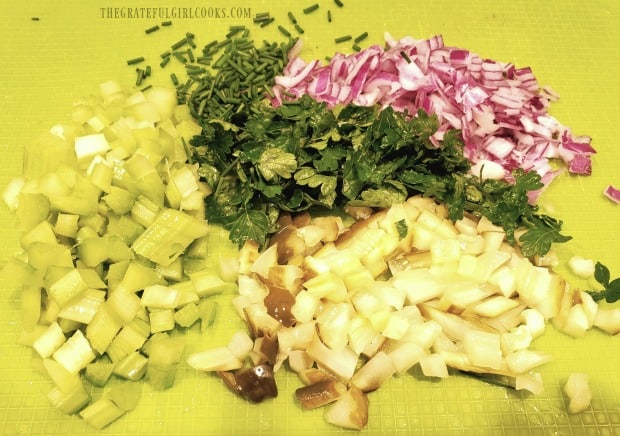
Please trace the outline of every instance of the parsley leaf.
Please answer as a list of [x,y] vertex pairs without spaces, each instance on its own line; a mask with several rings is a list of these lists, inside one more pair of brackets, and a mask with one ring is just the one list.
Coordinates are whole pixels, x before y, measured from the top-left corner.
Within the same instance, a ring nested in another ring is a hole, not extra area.
[[260,245],[265,245],[269,227],[269,220],[266,214],[259,210],[243,208],[228,228],[230,232],[230,239],[233,241],[253,240]]
[[297,162],[294,154],[286,152],[279,148],[272,147],[264,150],[260,156],[257,166],[266,181],[271,181],[277,176],[287,179],[291,177],[291,175],[297,168]]
[[620,277],[610,281],[611,275],[608,267],[599,262],[595,263],[595,271],[594,276],[596,280],[604,289],[599,291],[587,291],[595,301],[599,301],[605,299],[606,302],[613,303],[620,300]]

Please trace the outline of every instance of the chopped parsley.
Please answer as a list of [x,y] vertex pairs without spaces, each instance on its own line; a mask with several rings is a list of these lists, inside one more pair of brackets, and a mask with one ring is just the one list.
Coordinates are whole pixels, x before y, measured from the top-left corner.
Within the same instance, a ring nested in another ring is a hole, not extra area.
[[281,211],[294,213],[314,209],[333,210],[347,205],[380,208],[404,201],[411,195],[422,194],[447,204],[451,220],[458,220],[467,212],[487,218],[506,229],[508,242],[516,243],[514,232],[521,227],[528,228],[519,241],[526,256],[546,254],[552,243],[565,241],[571,238],[561,234],[561,222],[538,212],[537,206],[528,203],[527,192],[543,187],[538,175],[517,170],[513,173],[514,183],[495,180],[483,180],[469,173],[470,163],[464,156],[460,130],[451,130],[444,134],[441,146],[435,146],[430,139],[439,126],[437,117],[420,110],[414,117],[390,108],[343,106],[332,109],[304,95],[300,100],[274,108],[267,103],[238,108],[229,119],[202,119],[202,133],[191,139],[192,159],[200,164],[200,174],[214,189],[206,201],[209,222],[221,224],[230,231],[231,240],[240,245],[247,240],[253,240],[261,245],[265,244],[268,236],[277,230],[276,222]]
[[604,300],[609,303],[613,303],[620,300],[620,278],[617,278],[611,281],[611,276],[608,267],[599,262],[597,262],[595,266],[595,272],[594,274],[595,280],[605,289],[597,291],[587,291],[592,297],[596,301]]

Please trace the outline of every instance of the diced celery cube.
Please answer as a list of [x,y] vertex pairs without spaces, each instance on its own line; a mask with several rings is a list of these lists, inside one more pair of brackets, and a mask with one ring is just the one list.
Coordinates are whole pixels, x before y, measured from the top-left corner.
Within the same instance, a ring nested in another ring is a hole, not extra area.
[[63,236],[70,238],[75,238],[77,233],[78,227],[78,221],[80,216],[75,214],[71,214],[59,213],[57,216],[55,225],[54,226],[55,233],[58,235]]
[[86,365],[95,359],[95,355],[91,347],[89,342],[84,335],[81,330],[76,330],[74,334],[59,348],[53,353],[54,359],[64,367],[68,371],[71,373],[76,373],[87,366]]
[[142,305],[150,309],[173,309],[177,307],[179,296],[179,291],[176,289],[171,287],[160,285],[151,285],[144,288],[141,300]]
[[61,319],[62,318],[78,322],[78,323],[87,324],[91,321],[101,304],[105,301],[106,291],[93,289],[89,289],[77,300],[75,300],[62,308],[58,315]]
[[81,297],[88,287],[87,283],[83,279],[78,269],[70,269],[67,273],[57,280],[48,287],[48,293],[61,308],[65,306],[74,299]]
[[163,309],[161,310],[154,310],[149,312],[149,317],[151,328],[151,332],[154,333],[168,331],[173,330],[175,325],[174,314],[174,310],[170,309]]
[[197,304],[191,303],[184,306],[180,309],[175,312],[174,317],[175,321],[179,326],[187,328],[192,326],[200,317],[201,314]]
[[22,236],[20,241],[21,245],[24,249],[27,249],[29,245],[35,242],[40,242],[44,243],[53,244],[57,243],[56,235],[52,226],[48,221],[42,221],[35,226]]
[[108,382],[113,372],[115,364],[111,362],[103,357],[100,358],[91,363],[86,366],[84,373],[84,377],[91,383],[95,386],[100,387],[105,386]]
[[120,409],[127,411],[133,410],[137,405],[141,396],[142,390],[142,385],[131,382],[124,382],[122,383],[118,383],[110,387],[108,392],[108,396]]
[[48,358],[42,360],[42,365],[54,385],[64,392],[69,392],[82,383],[81,379],[79,374],[73,374],[67,371],[64,367],[54,360]]
[[136,253],[156,263],[163,265],[168,265],[174,261],[178,256],[182,254],[189,244],[196,239],[207,234],[207,225],[205,221],[201,221],[182,212],[172,209],[163,209],[157,216],[155,220],[135,242],[132,247]]
[[160,284],[164,283],[164,281],[159,274],[151,268],[145,266],[137,261],[132,261],[128,266],[124,276],[117,288],[131,292],[135,292],[151,285]]
[[109,192],[101,198],[116,215],[123,215],[129,213],[136,199],[136,195],[123,188],[115,186],[111,186]]
[[42,221],[46,220],[50,213],[50,203],[48,199],[45,195],[38,193],[25,193],[23,192],[18,195],[18,205],[15,212],[17,217],[19,230],[25,231],[29,230]]
[[127,380],[136,381],[140,380],[146,372],[148,359],[138,351],[131,352],[115,365],[113,372],[114,374]]
[[33,343],[33,347],[42,358],[46,358],[52,355],[66,340],[66,339],[62,330],[58,323],[54,322],[48,326],[41,336],[38,337]]
[[141,308],[141,300],[136,294],[119,288],[118,290],[111,292],[107,300],[110,307],[124,323],[127,323],[134,319]]
[[48,397],[53,406],[62,412],[69,415],[75,413],[84,407],[90,400],[90,396],[84,388],[83,384],[79,383],[67,392],[63,391],[59,387],[55,387],[48,393]]
[[104,353],[112,341],[114,337],[120,329],[122,325],[122,321],[115,312],[106,302],[99,307],[93,318],[86,328],[86,336],[95,350],[100,354]]
[[234,284],[223,281],[218,275],[208,271],[199,271],[189,275],[194,287],[196,293],[201,298],[217,294],[235,289]]
[[107,398],[100,398],[100,399],[92,403],[81,411],[79,413],[83,420],[96,429],[101,430],[120,417],[126,412],[119,407],[111,400]]
[[107,235],[120,237],[126,244],[132,244],[145,229],[142,225],[137,222],[129,215],[121,215],[111,214],[108,216]]

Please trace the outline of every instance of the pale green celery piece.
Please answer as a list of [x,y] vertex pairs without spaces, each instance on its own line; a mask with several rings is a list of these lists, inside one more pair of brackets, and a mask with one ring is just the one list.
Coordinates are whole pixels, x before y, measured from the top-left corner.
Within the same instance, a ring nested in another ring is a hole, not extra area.
[[138,351],[134,351],[126,356],[120,361],[116,363],[113,372],[113,374],[127,380],[136,381],[140,380],[145,375],[148,361],[148,358],[143,355]]
[[185,255],[183,257],[184,263],[183,261],[184,274],[188,276],[191,274],[209,269],[211,269],[212,265],[212,261],[207,258],[193,257],[189,257]]
[[86,336],[95,350],[100,354],[104,353],[122,326],[122,321],[113,309],[112,310],[107,302],[99,306],[99,307],[93,318],[86,328]]
[[107,221],[105,217],[98,213],[93,214],[88,216],[81,216],[78,222],[78,226],[83,228],[84,227],[89,227],[93,229],[98,235],[102,235],[104,233],[106,226],[106,221]]
[[31,142],[25,145],[24,154],[23,172],[26,179],[33,179],[54,171],[62,164],[76,165],[77,161],[72,143],[50,132],[46,132]]
[[170,337],[167,332],[156,332],[151,335],[142,347],[140,351],[147,356],[151,356],[151,350],[154,344],[159,341],[164,340]]
[[124,325],[113,340],[106,352],[113,362],[117,362],[121,360],[131,353],[141,348],[148,338],[150,334],[150,324],[144,320],[135,317],[132,321]]
[[15,212],[18,224],[18,229],[21,231],[27,231],[31,229],[40,222],[46,220],[50,213],[50,203],[48,198],[44,195],[40,193],[27,193],[21,192],[18,196],[18,206]]
[[112,375],[115,364],[111,362],[105,357],[101,356],[93,362],[87,365],[85,369],[84,374],[85,379],[95,386],[102,387],[106,385],[110,379]]
[[201,314],[201,322],[200,329],[201,333],[205,333],[214,323],[217,312],[218,307],[218,303],[212,298],[206,298],[201,300],[198,306]]
[[125,241],[119,236],[106,234],[104,237],[107,239],[108,243],[107,249],[108,255],[108,261],[115,263],[124,260],[130,260],[135,258],[134,254]]
[[95,359],[95,355],[88,340],[84,335],[81,330],[76,330],[73,335],[66,340],[53,354],[54,359],[68,371],[72,373],[77,373]]
[[116,405],[111,399],[103,397],[97,400],[81,410],[79,414],[83,420],[91,426],[99,430],[104,428],[122,416],[126,412]]
[[143,289],[148,286],[158,284],[165,284],[165,281],[156,271],[149,267],[144,265],[137,260],[135,260],[130,262],[121,281],[118,285],[117,289],[122,289],[131,292],[135,292]]
[[56,194],[48,194],[51,210],[67,213],[87,216],[98,213],[100,190],[85,177],[77,173],[75,169],[71,169],[67,170],[64,168],[59,171],[64,171],[60,175],[71,182],[67,184],[73,188],[71,193],[66,195]]
[[55,221],[54,228],[55,233],[59,236],[63,236],[69,238],[75,238],[78,230],[78,221],[80,216],[76,214],[72,214],[58,213]]
[[70,248],[64,245],[57,243],[51,244],[44,242],[34,242],[29,245],[27,251],[29,264],[40,271],[46,271],[49,266],[56,266],[73,267],[73,260]]
[[106,192],[110,192],[113,175],[113,167],[105,162],[102,158],[97,156],[93,160],[88,170],[89,180],[98,188],[102,191]]
[[89,288],[96,289],[106,289],[107,287],[106,283],[102,280],[100,274],[95,269],[89,268],[83,268],[77,267],[78,271]]
[[179,292],[179,297],[177,303],[177,308],[180,308],[188,304],[192,303],[196,304],[199,302],[200,298],[192,288],[186,288],[182,287],[180,288],[176,288]]
[[132,247],[135,252],[154,262],[165,266],[173,262],[177,257],[181,255],[191,242],[200,237],[206,235],[208,230],[206,222],[192,217],[180,211],[172,209],[163,209],[157,216],[153,223],[146,229],[134,243]]
[[177,282],[183,280],[184,274],[183,258],[179,257],[169,265],[164,266],[162,265],[156,264],[155,268],[158,273],[167,280],[170,281]]
[[114,291],[116,289],[123,278],[131,261],[127,260],[109,264],[105,275],[105,279],[108,287],[110,291]]
[[52,355],[61,345],[65,343],[66,338],[62,329],[58,323],[54,322],[48,326],[40,336],[35,339],[32,345],[35,351],[44,359]]
[[130,211],[131,216],[134,220],[145,228],[150,226],[155,220],[161,208],[156,204],[148,198],[142,195],[139,195],[133,205]]
[[101,237],[100,236],[97,232],[97,231],[90,227],[79,227],[78,231],[76,233],[76,240],[79,244],[80,243],[88,239]]
[[27,249],[29,245],[35,242],[40,242],[52,244],[57,243],[56,235],[55,235],[53,227],[48,221],[41,221],[26,233],[20,238],[20,243],[23,249]]
[[146,377],[148,382],[157,390],[164,390],[170,388],[174,383],[178,364],[182,359],[185,348],[185,343],[183,339],[179,337],[167,337],[157,341],[153,342],[150,348],[149,361],[147,366]]
[[175,321],[179,326],[187,328],[191,327],[200,317],[200,312],[196,303],[190,303],[185,305],[180,309],[175,312],[174,317]]
[[124,323],[128,323],[134,319],[142,307],[140,298],[134,293],[121,289],[117,289],[110,293],[107,300],[109,306]]
[[52,283],[47,289],[49,296],[62,308],[75,299],[79,298],[86,290],[89,287],[82,277],[78,269],[72,269],[60,278]]
[[203,259],[208,257],[209,255],[210,236],[212,229],[210,225],[209,230],[209,234],[196,239],[189,245],[185,253],[185,257],[192,258],[199,258]]
[[140,154],[136,153],[131,156],[125,163],[125,168],[129,176],[133,178],[140,193],[148,198],[160,207],[163,207],[164,201],[164,184],[157,170],[153,165],[150,160]]
[[77,300],[75,300],[62,308],[58,314],[59,318],[70,320],[83,324],[88,324],[92,319],[100,306],[106,299],[106,290],[91,289],[87,289],[81,297]]
[[120,237],[126,244],[131,245],[146,228],[134,220],[130,215],[126,214],[125,215],[109,214],[106,234]]
[[66,392],[57,387],[57,386],[51,389],[48,394],[48,398],[53,406],[62,412],[68,415],[78,412],[81,409],[90,401],[90,395],[85,389],[81,382]]
[[107,250],[108,252],[108,240],[104,237],[91,237],[80,242],[77,246],[77,254],[80,260],[86,265],[90,267],[94,267],[105,261],[108,257]]
[[107,395],[117,406],[123,410],[128,411],[135,409],[140,399],[142,392],[142,386],[141,384],[129,381],[127,381],[114,384],[109,388]]
[[82,384],[81,378],[79,374],[73,374],[67,371],[64,367],[54,360],[49,358],[47,358],[42,360],[42,365],[46,373],[57,388],[58,387],[62,392],[68,393]]
[[0,272],[0,278],[4,286],[8,288],[19,289],[23,287],[41,287],[44,285],[43,280],[43,272],[35,269],[25,261],[15,256],[9,258],[3,266]]
[[40,286],[24,285],[21,294],[22,329],[26,331],[32,331],[38,323],[41,316],[41,312],[42,294]]
[[123,215],[129,213],[136,199],[137,195],[123,188],[116,186],[111,186],[110,190],[107,194],[103,195],[102,199],[113,212],[118,215]]
[[173,330],[175,325],[174,314],[174,309],[160,309],[158,310],[153,310],[149,311],[149,316],[151,332],[154,333],[160,332],[169,331]]
[[67,335],[72,333],[81,328],[83,325],[82,323],[70,319],[64,318],[57,316],[57,321],[63,332]]
[[141,304],[150,310],[157,309],[173,309],[177,307],[179,292],[177,289],[168,286],[160,285],[151,285],[144,288],[141,299]]
[[236,284],[223,281],[218,275],[211,272],[203,270],[189,274],[190,279],[194,285],[195,293],[201,298],[222,293],[228,291],[234,291]]

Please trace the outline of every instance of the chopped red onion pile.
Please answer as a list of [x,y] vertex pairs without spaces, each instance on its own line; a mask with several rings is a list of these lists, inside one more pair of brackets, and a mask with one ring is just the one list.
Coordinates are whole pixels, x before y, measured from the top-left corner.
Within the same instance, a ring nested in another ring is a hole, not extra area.
[[[466,157],[473,163],[472,171],[487,178],[509,179],[511,170],[520,167],[527,171],[536,170],[546,186],[559,172],[550,166],[550,159],[558,158],[564,161],[571,173],[585,175],[591,174],[591,155],[596,152],[591,146],[589,137],[573,136],[570,130],[547,112],[549,105],[558,98],[548,87],[540,87],[530,67],[517,68],[512,64],[485,59],[465,49],[445,46],[441,35],[418,41],[408,36],[397,41],[386,33],[386,48],[375,45],[351,55],[336,53],[326,66],[315,60],[308,63],[299,57],[301,42],[297,43],[289,54],[289,61],[282,75],[275,78],[273,105],[278,106],[285,100],[293,100],[305,94],[332,107],[338,104],[354,104],[364,106],[376,104],[415,114],[420,108],[439,117],[440,127],[433,140],[440,140],[445,131],[452,128],[460,129],[464,140]],[[538,193],[532,193],[531,202],[536,200]]]
[[605,196],[613,202],[618,203],[620,203],[620,189],[617,188],[612,185],[608,185],[604,190],[603,192]]

